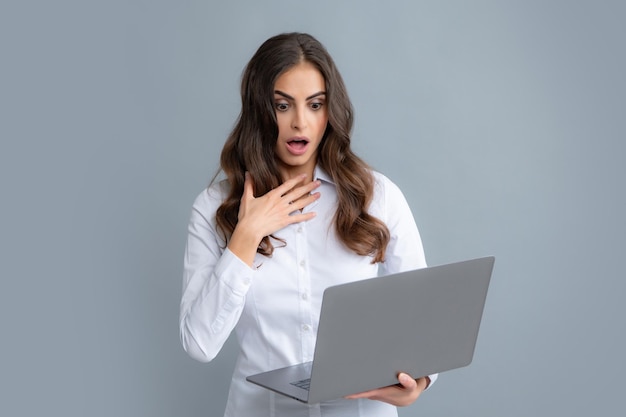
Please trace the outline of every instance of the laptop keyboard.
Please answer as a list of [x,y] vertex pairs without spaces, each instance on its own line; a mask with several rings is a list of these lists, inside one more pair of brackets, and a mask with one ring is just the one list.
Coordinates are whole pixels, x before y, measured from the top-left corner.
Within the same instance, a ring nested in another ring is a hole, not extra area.
[[299,381],[291,382],[290,384],[300,388],[308,391],[310,386],[310,378],[306,379],[304,379]]

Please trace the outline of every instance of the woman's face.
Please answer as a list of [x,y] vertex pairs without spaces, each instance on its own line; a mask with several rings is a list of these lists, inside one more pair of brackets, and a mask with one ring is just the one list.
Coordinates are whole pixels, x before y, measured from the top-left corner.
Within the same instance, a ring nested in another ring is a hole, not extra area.
[[326,102],[325,80],[321,73],[311,63],[304,61],[293,67],[278,77],[274,87],[274,105],[278,127],[278,136],[276,146],[276,154],[283,181],[303,173],[308,174],[310,180],[317,160],[318,148],[327,125],[328,119],[328,113]]

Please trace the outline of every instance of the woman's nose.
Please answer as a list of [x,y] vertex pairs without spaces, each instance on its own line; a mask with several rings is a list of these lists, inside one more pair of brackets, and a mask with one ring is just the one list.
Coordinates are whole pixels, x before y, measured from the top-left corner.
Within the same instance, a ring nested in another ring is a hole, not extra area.
[[306,128],[306,124],[307,125],[305,112],[301,110],[296,110],[293,117],[292,122],[292,128],[299,130]]

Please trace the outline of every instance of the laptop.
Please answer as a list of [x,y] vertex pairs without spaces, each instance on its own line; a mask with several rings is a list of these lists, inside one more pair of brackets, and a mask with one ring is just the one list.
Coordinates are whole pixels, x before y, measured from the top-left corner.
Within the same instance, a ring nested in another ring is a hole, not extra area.
[[312,404],[398,383],[397,376],[400,372],[406,372],[416,378],[469,365],[472,360],[495,257],[485,257],[444,265],[431,267],[329,287],[324,291],[313,361],[246,377],[248,381],[303,402]]

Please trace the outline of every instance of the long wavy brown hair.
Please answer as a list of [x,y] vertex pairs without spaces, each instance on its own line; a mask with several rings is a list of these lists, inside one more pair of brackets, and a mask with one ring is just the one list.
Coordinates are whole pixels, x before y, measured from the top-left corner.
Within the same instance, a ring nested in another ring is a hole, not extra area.
[[[276,162],[275,149],[278,132],[274,103],[274,85],[279,76],[297,64],[304,61],[311,63],[321,72],[325,80],[329,120],[319,148],[317,164],[331,176],[337,187],[338,205],[334,220],[338,237],[349,249],[360,255],[373,257],[373,263],[384,261],[386,247],[389,241],[389,231],[384,223],[367,212],[373,194],[374,180],[370,167],[350,150],[350,138],[353,122],[353,110],[343,80],[331,57],[322,44],[310,35],[302,33],[286,33],[271,38],[264,42],[250,60],[242,76],[241,89],[242,108],[237,121],[222,150],[220,164],[230,186],[228,195],[216,213],[217,225],[227,243],[237,223],[240,201],[243,192],[244,176],[247,170],[254,180],[255,196],[263,195],[281,184],[282,178]],[[256,251],[266,256],[272,256],[274,236],[265,236]]]

